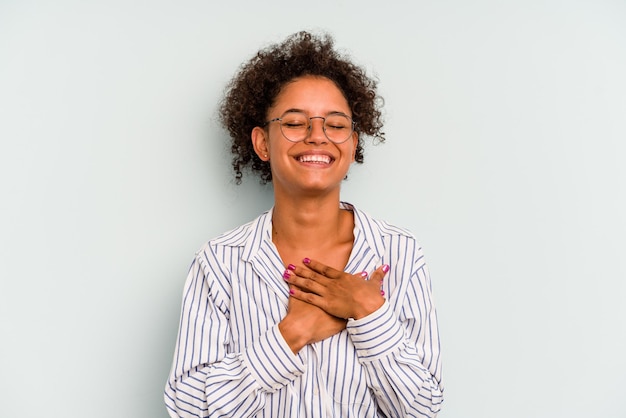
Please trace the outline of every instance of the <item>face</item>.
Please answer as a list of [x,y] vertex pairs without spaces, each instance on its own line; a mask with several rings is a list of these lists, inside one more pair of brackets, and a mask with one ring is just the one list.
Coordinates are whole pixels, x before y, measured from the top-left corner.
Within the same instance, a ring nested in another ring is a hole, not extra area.
[[353,161],[358,140],[357,134],[353,132],[346,142],[339,144],[333,143],[326,136],[323,130],[323,119],[314,117],[325,117],[338,113],[352,116],[347,100],[337,86],[331,80],[322,77],[305,76],[296,79],[284,86],[275,100],[274,104],[268,111],[267,120],[279,118],[287,111],[299,111],[312,118],[310,133],[302,142],[293,143],[284,137],[280,127],[280,122],[269,123],[266,128],[256,127],[252,133],[252,139],[255,150],[260,159],[270,162],[275,190],[283,189],[291,193],[302,191],[309,192],[338,190]]

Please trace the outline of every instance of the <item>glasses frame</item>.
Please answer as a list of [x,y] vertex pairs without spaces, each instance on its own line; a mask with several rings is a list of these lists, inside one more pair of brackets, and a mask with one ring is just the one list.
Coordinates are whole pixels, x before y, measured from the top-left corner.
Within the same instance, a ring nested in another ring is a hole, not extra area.
[[[285,139],[293,143],[303,142],[311,135],[312,129],[312,119],[322,119],[323,121],[322,127],[325,137],[331,142],[338,145],[345,143],[351,137],[355,130],[356,122],[349,116],[345,114],[340,112],[336,112],[331,115],[339,115],[347,118],[350,122],[351,131],[344,140],[340,141],[335,141],[331,139],[328,135],[326,131],[326,121],[327,117],[320,116],[316,116],[308,117],[304,112],[294,111],[288,111],[283,113],[280,117],[271,119],[263,124],[263,128],[273,122],[280,122],[280,129],[281,133]],[[307,129],[307,134],[300,140],[295,141],[291,139],[287,136],[283,130],[282,120],[286,115],[293,113],[298,113],[304,115],[309,121]]]

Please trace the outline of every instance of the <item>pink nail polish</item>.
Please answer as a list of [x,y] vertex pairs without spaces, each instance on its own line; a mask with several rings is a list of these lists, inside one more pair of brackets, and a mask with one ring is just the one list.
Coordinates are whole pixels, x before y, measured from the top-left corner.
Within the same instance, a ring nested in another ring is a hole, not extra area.
[[307,257],[306,256],[303,260],[304,265],[305,264],[309,264],[311,260]]
[[291,264],[290,263],[287,267],[288,270],[290,270],[294,271],[296,267],[295,265]]
[[386,273],[389,271],[390,267],[388,264],[386,264],[382,266],[382,270],[385,274]]
[[364,271],[360,273],[360,276],[364,279],[368,277],[368,275],[367,271]]
[[283,274],[283,276],[284,280],[288,280],[290,278],[291,274],[292,273],[288,270],[284,270],[286,271]]
[[292,289],[290,289],[289,292],[290,295],[294,295],[295,293],[296,292]]
[[381,296],[385,296],[385,292],[382,290],[380,291],[381,295]]

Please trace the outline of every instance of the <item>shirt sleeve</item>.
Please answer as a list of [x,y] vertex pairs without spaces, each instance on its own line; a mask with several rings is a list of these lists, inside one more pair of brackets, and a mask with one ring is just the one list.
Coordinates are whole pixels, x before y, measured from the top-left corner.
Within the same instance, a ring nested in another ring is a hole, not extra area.
[[394,296],[403,298],[403,302],[394,310],[388,300],[376,311],[364,318],[348,321],[347,328],[357,352],[358,359],[366,371],[370,387],[377,399],[379,408],[387,417],[435,417],[439,411],[443,398],[443,388],[441,377],[440,347],[436,314],[433,303],[429,272],[423,263],[414,268],[403,293]]
[[180,322],[172,367],[165,389],[164,398],[169,415],[175,418],[202,417],[252,417],[265,406],[267,395],[286,385],[304,372],[304,365],[292,352],[275,325],[242,352],[232,353],[228,349],[231,338],[228,305],[229,290],[226,282],[214,280],[218,273],[205,263],[201,262],[202,253],[198,254],[190,268],[184,290]]

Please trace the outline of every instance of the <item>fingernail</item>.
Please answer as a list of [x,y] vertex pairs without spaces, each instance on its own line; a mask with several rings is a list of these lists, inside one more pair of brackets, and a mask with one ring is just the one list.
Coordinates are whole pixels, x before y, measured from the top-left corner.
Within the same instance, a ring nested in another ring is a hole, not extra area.
[[290,295],[294,295],[295,293],[296,292],[292,289],[290,289],[289,292]]
[[290,270],[294,271],[296,267],[295,265],[291,264],[290,263],[287,267],[288,270]]
[[284,270],[286,271],[283,274],[283,276],[284,280],[288,280],[290,278],[291,274],[292,273],[288,270]]
[[303,260],[304,265],[305,264],[309,264],[311,260],[307,257],[306,256]]
[[368,277],[368,275],[367,271],[364,271],[360,273],[361,277],[364,279]]
[[381,296],[385,296],[385,292],[382,290],[380,291],[381,295]]
[[390,267],[388,264],[386,264],[382,266],[382,270],[385,274],[386,273],[389,271]]

